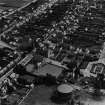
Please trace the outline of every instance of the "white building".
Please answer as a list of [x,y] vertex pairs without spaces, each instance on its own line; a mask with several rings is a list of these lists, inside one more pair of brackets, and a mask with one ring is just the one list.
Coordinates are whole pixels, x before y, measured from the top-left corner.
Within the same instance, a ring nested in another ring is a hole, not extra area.
[[99,61],[89,62],[89,63],[86,69],[82,69],[81,72],[85,77],[89,77],[92,76],[96,77],[98,73],[102,73],[105,74],[105,58],[101,59],[97,60]]

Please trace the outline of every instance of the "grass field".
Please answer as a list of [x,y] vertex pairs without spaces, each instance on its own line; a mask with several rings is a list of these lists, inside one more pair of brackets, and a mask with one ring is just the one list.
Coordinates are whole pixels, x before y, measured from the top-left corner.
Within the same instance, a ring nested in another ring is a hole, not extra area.
[[57,78],[61,73],[63,69],[64,68],[61,68],[57,66],[49,64],[47,64],[43,67],[38,69],[38,71],[35,71],[34,74],[37,75],[41,75],[46,76],[47,73],[53,75],[51,76],[55,76]]

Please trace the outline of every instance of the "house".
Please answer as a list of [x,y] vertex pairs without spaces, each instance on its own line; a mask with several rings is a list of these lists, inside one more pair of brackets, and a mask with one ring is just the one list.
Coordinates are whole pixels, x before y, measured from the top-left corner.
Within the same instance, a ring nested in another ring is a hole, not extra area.
[[98,73],[102,73],[105,74],[105,58],[101,59],[97,60],[99,61],[89,62],[89,63],[87,67],[85,68],[87,69],[84,69],[80,70],[82,74],[86,77],[90,77],[91,76],[96,77]]

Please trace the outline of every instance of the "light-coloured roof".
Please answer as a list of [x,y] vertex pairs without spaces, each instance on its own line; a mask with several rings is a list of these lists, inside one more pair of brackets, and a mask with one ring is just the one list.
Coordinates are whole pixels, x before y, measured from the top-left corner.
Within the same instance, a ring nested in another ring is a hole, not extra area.
[[67,84],[63,84],[57,87],[58,92],[63,93],[69,93],[73,91],[73,87]]

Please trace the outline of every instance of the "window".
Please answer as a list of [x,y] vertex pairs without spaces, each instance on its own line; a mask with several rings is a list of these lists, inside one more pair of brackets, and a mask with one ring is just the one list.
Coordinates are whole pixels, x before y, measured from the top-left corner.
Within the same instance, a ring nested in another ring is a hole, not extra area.
[[95,74],[99,73],[103,73],[105,68],[105,65],[100,63],[96,64],[93,64],[91,69],[90,72]]

